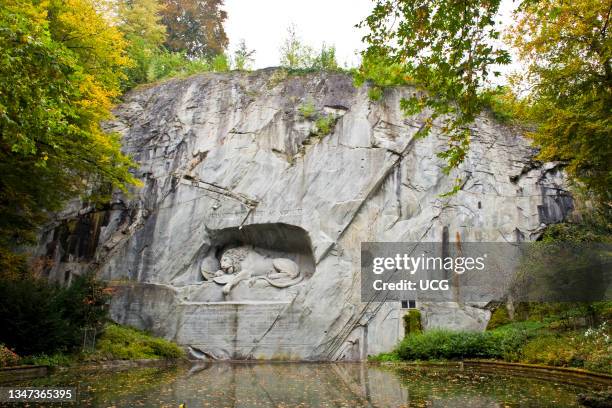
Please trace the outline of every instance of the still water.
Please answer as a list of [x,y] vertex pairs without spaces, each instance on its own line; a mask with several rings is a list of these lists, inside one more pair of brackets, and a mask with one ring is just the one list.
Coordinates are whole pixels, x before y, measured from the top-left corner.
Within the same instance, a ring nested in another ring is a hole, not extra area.
[[191,367],[157,368],[142,368],[119,372],[89,372],[69,371],[38,379],[13,384],[24,386],[78,386],[78,403],[70,406],[115,407],[178,407],[182,402],[187,408],[204,407],[446,407],[568,407],[579,406],[576,400],[577,395],[590,388],[589,384],[573,384],[567,379],[537,378],[524,374],[468,368],[463,369],[439,366],[390,368],[363,364],[271,363],[216,363]]

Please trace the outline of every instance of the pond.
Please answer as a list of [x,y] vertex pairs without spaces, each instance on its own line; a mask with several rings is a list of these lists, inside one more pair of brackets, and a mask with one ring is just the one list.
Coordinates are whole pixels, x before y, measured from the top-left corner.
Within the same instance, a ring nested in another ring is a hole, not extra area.
[[409,366],[398,368],[352,363],[210,363],[197,366],[165,368],[139,368],[121,372],[101,371],[67,371],[54,374],[48,377],[11,384],[22,386],[77,386],[79,406],[106,407],[178,407],[182,402],[187,408],[200,407],[477,407],[577,407],[577,395],[589,390],[589,384],[579,384],[563,379],[541,378],[499,370],[437,366]]

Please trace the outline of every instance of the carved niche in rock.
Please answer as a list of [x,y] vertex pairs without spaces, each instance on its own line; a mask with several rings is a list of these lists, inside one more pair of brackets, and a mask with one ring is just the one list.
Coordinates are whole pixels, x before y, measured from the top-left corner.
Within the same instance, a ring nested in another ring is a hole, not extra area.
[[223,290],[224,295],[228,295],[234,286],[244,280],[248,280],[251,286],[257,281],[263,281],[272,286],[278,288],[284,288],[292,286],[302,281],[303,277],[300,273],[297,263],[290,259],[284,258],[276,258],[263,255],[258,252],[251,246],[247,245],[231,248],[223,251],[220,260],[220,268],[212,277],[210,272],[202,271],[202,275],[206,278],[213,281],[218,284],[224,285]]

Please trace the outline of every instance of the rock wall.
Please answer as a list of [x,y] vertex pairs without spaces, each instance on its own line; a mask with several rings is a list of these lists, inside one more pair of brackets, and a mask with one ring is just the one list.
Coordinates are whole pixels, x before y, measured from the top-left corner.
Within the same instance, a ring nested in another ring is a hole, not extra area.
[[[60,282],[91,268],[118,288],[111,307],[114,320],[152,331],[189,347],[193,356],[221,359],[248,358],[315,360],[353,360],[391,349],[403,335],[400,303],[362,303],[360,297],[360,242],[365,241],[440,241],[445,233],[451,241],[512,242],[535,239],[546,224],[561,221],[572,208],[572,199],[564,189],[564,177],[556,164],[533,162],[533,148],[514,131],[483,115],[473,126],[471,151],[461,169],[447,177],[442,170],[444,163],[435,156],[446,144],[436,128],[428,138],[415,139],[424,116],[403,117],[398,101],[412,89],[387,89],[381,101],[369,101],[366,88],[353,88],[351,77],[341,74],[314,74],[288,77],[281,70],[268,69],[250,73],[205,74],[139,89],[127,94],[107,129],[123,134],[124,149],[140,164],[137,174],[144,184],[127,195],[117,194],[104,210],[70,206],[42,235],[38,255],[52,258],[49,275]],[[217,283],[225,249],[238,246],[248,248],[264,263],[279,258],[300,269],[295,282],[287,279],[291,267],[276,269],[278,281],[291,283],[279,288],[252,274],[223,293],[224,284]],[[482,305],[450,304],[421,304],[425,327],[484,328],[490,315]],[[457,175],[465,181],[458,193],[446,199],[440,196],[451,189]],[[332,117],[330,134],[322,134],[318,117]]]

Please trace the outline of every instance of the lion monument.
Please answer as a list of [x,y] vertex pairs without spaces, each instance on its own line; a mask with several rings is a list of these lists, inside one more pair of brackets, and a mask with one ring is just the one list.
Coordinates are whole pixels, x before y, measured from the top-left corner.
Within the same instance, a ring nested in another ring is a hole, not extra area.
[[262,280],[266,282],[270,285],[277,288],[285,288],[301,282],[302,278],[298,266],[293,260],[285,258],[273,258],[262,255],[256,251],[252,246],[240,246],[227,249],[222,253],[220,260],[220,269],[212,276],[202,270],[203,275],[218,284],[224,285],[223,290],[224,295],[228,295],[234,286],[236,286],[241,281],[250,279],[252,284],[258,280]]

